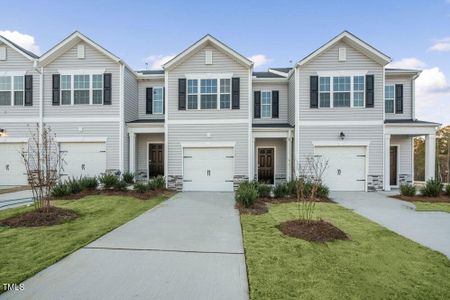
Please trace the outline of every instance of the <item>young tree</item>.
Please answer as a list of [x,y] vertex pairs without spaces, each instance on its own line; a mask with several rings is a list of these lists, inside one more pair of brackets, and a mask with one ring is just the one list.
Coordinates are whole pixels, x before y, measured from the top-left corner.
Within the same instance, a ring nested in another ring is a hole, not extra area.
[[59,180],[59,173],[62,160],[55,138],[55,135],[51,132],[51,128],[44,124],[41,129],[38,123],[34,131],[34,133],[30,128],[30,138],[26,148],[23,147],[20,154],[25,165],[27,178],[32,190],[34,203],[36,209],[41,208],[47,209],[51,206],[50,197],[49,199],[50,193]]

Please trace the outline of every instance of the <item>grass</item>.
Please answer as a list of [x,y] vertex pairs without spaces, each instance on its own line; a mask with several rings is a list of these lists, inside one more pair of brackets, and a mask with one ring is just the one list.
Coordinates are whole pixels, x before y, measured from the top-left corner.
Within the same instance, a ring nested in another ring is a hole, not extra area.
[[450,203],[439,203],[421,202],[414,202],[414,203],[416,206],[416,211],[438,211],[450,213]]
[[427,299],[450,299],[450,261],[444,256],[396,234],[336,204],[324,203],[316,203],[316,215],[331,222],[345,232],[351,237],[351,241],[339,241],[324,243],[313,243],[284,236],[275,226],[284,221],[294,219],[297,211],[297,204],[286,204],[272,205],[268,213],[261,215],[242,215],[241,219],[248,272],[251,299],[385,299],[404,298]]
[[[56,206],[75,210],[81,217],[63,224],[45,227],[25,228],[14,228],[0,227],[0,278],[1,292],[3,288],[3,283],[19,283],[43,269],[49,266],[78,249],[95,240],[101,236],[132,219],[165,200],[164,196],[145,201],[129,197],[115,196],[90,196],[79,200],[71,201],[56,201]],[[0,211],[0,220],[33,209],[29,207],[21,207]]]

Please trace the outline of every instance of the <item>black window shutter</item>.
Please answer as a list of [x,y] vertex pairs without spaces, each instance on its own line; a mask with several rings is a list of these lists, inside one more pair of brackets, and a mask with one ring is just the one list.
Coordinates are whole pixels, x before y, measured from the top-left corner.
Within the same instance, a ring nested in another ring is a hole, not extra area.
[[60,105],[60,75],[58,74],[53,74],[52,77],[52,105]]
[[153,96],[153,88],[146,88],[146,114],[152,114]]
[[310,108],[318,108],[318,76],[310,76]]
[[272,92],[272,118],[278,118],[279,116],[279,91],[275,90],[273,91]]
[[178,81],[178,109],[181,110],[186,110],[186,79],[183,78],[179,78]]
[[240,78],[232,78],[232,109],[240,109]]
[[396,84],[395,87],[395,112],[396,114],[400,114],[403,113],[403,84]]
[[259,91],[255,91],[254,94],[254,118],[260,118],[261,116],[260,111],[261,113],[261,92]]
[[165,112],[165,87],[163,87],[163,115]]
[[33,80],[32,75],[25,75],[24,79],[25,81],[25,100],[24,102],[25,106],[32,106],[33,104]]
[[111,93],[112,87],[112,74],[110,73],[105,73],[104,76],[104,87],[103,85],[104,95],[103,104],[106,105],[111,105],[112,103],[112,97]]
[[366,108],[373,108],[374,106],[374,75],[366,75]]

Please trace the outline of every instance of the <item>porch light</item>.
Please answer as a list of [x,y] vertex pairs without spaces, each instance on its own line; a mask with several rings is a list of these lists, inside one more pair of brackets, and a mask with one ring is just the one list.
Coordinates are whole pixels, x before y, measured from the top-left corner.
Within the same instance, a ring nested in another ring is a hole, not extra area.
[[343,140],[345,139],[345,135],[344,132],[340,132],[339,137],[342,141]]
[[0,136],[3,136],[5,130],[2,128],[0,128]]

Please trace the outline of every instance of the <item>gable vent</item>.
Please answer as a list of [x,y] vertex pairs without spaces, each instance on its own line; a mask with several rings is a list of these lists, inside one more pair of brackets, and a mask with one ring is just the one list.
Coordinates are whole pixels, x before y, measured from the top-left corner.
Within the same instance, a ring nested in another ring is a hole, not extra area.
[[0,60],[5,60],[7,59],[7,55],[6,52],[7,54],[6,46],[1,46],[0,49]]
[[209,65],[213,64],[212,51],[210,50],[206,50],[205,53],[205,64]]
[[341,47],[340,49],[339,47],[339,51],[338,60],[341,61],[346,61],[346,49],[345,47]]
[[79,44],[77,47],[77,55],[78,59],[84,59],[85,57],[85,46],[83,44]]

